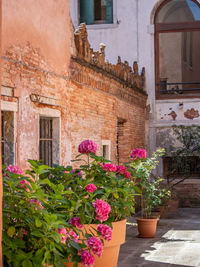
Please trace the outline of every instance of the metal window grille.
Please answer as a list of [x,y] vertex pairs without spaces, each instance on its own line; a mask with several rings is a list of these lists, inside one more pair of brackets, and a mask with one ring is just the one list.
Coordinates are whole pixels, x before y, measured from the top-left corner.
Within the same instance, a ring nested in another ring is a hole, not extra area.
[[53,120],[52,118],[42,117],[40,119],[40,134],[39,153],[39,157],[41,161],[42,159],[42,163],[47,165],[52,166],[53,162]]

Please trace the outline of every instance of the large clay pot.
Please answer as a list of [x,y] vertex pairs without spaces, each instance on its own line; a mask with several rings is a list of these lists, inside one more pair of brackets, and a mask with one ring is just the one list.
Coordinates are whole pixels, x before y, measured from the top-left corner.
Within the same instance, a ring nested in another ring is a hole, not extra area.
[[[113,228],[112,239],[111,241],[104,241],[104,245],[102,257],[100,258],[95,255],[95,260],[94,267],[117,267],[118,256],[119,256],[120,245],[124,243],[125,242],[126,228],[126,220],[116,222],[112,223]],[[93,225],[85,225],[85,227],[88,233],[89,233],[89,228],[94,234],[94,230],[90,227],[95,227],[93,228],[97,229],[97,225],[95,224],[91,224]],[[73,267],[73,263],[67,263],[66,266],[71,267]],[[83,265],[78,263],[78,267],[83,267]]]
[[144,218],[136,218],[136,219],[138,226],[139,237],[146,238],[153,238],[155,235],[158,219],[159,218],[152,218],[148,219]]

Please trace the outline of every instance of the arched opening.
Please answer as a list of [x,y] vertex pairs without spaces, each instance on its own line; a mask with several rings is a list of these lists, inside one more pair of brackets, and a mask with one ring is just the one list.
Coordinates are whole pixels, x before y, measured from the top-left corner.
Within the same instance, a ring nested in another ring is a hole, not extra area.
[[177,98],[200,97],[200,19],[200,4],[195,0],[165,0],[158,8],[155,14],[154,20],[155,26],[155,41],[156,87],[156,99],[171,98]]

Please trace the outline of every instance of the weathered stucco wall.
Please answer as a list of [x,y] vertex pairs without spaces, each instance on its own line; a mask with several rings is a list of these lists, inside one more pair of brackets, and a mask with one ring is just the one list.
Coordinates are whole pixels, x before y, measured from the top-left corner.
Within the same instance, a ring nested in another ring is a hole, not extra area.
[[[12,92],[9,96],[11,101],[16,100],[18,104],[18,108],[16,114],[16,161],[22,168],[26,166],[26,160],[30,158],[38,158],[38,152],[39,142],[38,138],[39,132],[39,115],[49,108],[51,109],[51,116],[54,115],[54,109],[61,110],[61,106],[67,106],[67,87],[69,77],[70,48],[72,35],[69,11],[69,1],[60,0],[56,1],[51,0],[46,3],[38,0],[34,1],[27,1],[21,0],[19,1],[3,1],[3,25],[2,29],[3,41],[2,49],[3,59],[3,74],[2,85],[11,88]],[[43,105],[40,103],[35,103],[31,101],[30,97],[33,93],[42,96],[46,96],[50,105]],[[61,131],[65,133],[66,138],[61,144],[61,151],[66,155],[67,145],[69,143],[67,126],[63,124]],[[62,116],[65,116],[67,108],[62,111]],[[62,159],[66,161],[67,156]]]

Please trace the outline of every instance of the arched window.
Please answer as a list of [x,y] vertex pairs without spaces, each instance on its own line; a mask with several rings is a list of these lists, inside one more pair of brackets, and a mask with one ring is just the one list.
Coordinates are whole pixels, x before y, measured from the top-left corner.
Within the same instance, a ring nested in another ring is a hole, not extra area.
[[160,99],[165,98],[179,98],[200,96],[200,4],[195,0],[165,0],[159,7],[156,12],[154,21],[155,25],[155,37],[156,87],[156,97]]

